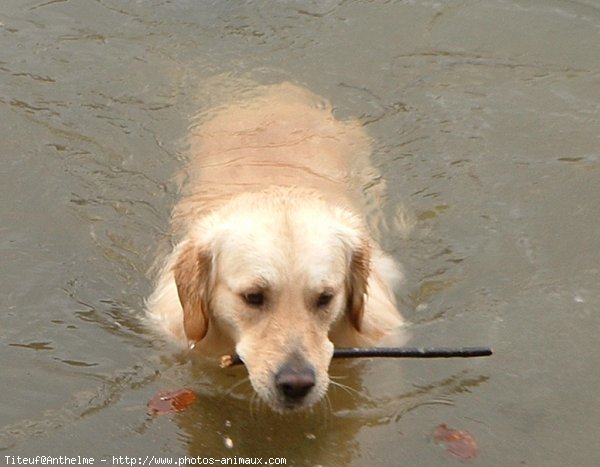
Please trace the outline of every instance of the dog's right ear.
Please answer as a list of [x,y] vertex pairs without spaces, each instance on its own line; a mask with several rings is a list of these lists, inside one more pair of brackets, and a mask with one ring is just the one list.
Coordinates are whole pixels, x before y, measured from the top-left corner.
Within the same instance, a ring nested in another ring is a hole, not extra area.
[[189,244],[183,247],[177,258],[173,270],[179,298],[183,309],[183,320],[184,330],[191,348],[207,334],[209,322],[209,315],[208,311],[210,291],[210,272],[212,259],[209,252],[193,244]]
[[365,305],[365,297],[367,293],[368,281],[371,269],[371,247],[368,240],[364,239],[361,244],[352,254],[348,284],[347,312],[351,323],[358,332],[361,332]]

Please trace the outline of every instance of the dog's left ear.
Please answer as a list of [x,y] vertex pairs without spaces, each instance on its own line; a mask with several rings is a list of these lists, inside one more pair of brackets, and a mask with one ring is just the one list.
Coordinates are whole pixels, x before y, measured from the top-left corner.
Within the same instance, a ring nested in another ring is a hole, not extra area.
[[207,334],[209,323],[209,315],[208,311],[210,290],[210,270],[212,258],[209,252],[200,247],[193,245],[186,245],[179,254],[173,269],[178,294],[183,310],[183,321],[185,334],[192,347]]
[[371,266],[371,246],[365,238],[353,252],[350,265],[350,273],[348,279],[347,311],[349,319],[356,330],[360,332],[364,313],[368,282]]

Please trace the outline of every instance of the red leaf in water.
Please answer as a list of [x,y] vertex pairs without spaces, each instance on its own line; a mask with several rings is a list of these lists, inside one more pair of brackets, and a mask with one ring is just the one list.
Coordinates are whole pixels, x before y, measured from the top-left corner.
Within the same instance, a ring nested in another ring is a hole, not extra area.
[[186,388],[178,389],[160,392],[158,393],[148,402],[148,406],[152,415],[163,415],[182,411],[188,408],[196,399],[196,395],[194,391]]
[[447,452],[451,455],[461,460],[466,460],[475,458],[479,454],[479,449],[476,440],[471,434],[466,431],[448,428],[446,424],[440,424],[435,429],[433,433],[433,437],[435,441],[445,444]]

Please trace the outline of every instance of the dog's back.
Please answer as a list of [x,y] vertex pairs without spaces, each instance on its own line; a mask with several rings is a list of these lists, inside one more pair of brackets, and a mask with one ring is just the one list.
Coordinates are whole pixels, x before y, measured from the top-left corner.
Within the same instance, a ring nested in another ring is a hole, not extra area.
[[190,141],[191,158],[182,197],[174,212],[175,227],[185,227],[185,220],[191,218],[190,214],[215,208],[242,192],[259,191],[270,185],[297,187],[313,189],[338,204],[342,202],[353,211],[366,212],[364,191],[367,186],[376,193],[378,174],[369,164],[370,141],[362,127],[356,121],[339,121],[334,117],[330,104],[304,88],[288,83],[258,88],[253,96],[217,109],[192,130]]

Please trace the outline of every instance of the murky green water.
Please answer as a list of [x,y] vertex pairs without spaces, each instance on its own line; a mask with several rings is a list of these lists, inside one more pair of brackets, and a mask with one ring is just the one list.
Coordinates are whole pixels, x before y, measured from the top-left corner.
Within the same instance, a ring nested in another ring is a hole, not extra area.
[[[473,465],[590,466],[598,465],[600,285],[600,1],[516,0],[389,2],[303,1],[255,2],[171,0],[4,0],[0,9],[0,351],[0,456],[71,455],[94,457],[97,465],[117,465],[112,456],[215,457],[287,457],[287,465],[424,466],[457,464],[430,436],[440,422],[473,434],[481,450]],[[224,370],[173,351],[139,324],[144,299],[152,286],[146,274],[165,231],[176,192],[173,176],[184,162],[186,128],[194,117],[246,80],[268,83],[292,79],[331,99],[340,117],[359,116],[376,142],[375,160],[389,183],[387,248],[404,264],[410,278],[400,297],[412,326],[413,345],[493,345],[495,357],[474,360],[334,363],[332,372],[347,389],[332,387],[328,403],[308,413],[283,418],[256,404],[241,369]],[[199,403],[182,414],[158,417],[147,416],[146,402],[158,391],[187,386],[200,392]],[[406,239],[394,226],[398,204],[407,205],[415,225]]]

